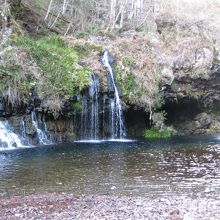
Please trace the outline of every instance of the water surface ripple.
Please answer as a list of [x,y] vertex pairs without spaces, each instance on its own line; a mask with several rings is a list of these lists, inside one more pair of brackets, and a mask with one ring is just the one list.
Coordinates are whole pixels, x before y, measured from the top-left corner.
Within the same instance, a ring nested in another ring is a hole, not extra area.
[[92,194],[150,196],[183,195],[191,196],[202,195],[210,197],[214,197],[220,193],[220,140],[213,138],[183,138],[158,141],[142,141],[122,143],[118,142],[82,143],[75,143],[66,145],[50,146],[43,146],[34,148],[20,149],[12,151],[0,151],[0,194],[26,194],[36,192],[71,192],[77,194]]

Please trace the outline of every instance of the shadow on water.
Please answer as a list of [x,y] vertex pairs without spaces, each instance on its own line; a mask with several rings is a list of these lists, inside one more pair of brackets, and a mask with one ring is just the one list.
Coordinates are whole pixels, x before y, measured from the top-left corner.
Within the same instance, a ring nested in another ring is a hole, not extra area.
[[145,195],[163,196],[175,194],[183,194],[191,196],[199,194],[213,196],[220,192],[220,139],[217,137],[180,137],[163,140],[140,140],[132,142],[116,142],[103,141],[99,143],[77,143],[58,145],[42,146],[31,148],[17,149],[13,151],[0,151],[0,193],[5,194],[18,194],[38,192],[70,192],[78,194],[95,194],[136,195],[140,196]]

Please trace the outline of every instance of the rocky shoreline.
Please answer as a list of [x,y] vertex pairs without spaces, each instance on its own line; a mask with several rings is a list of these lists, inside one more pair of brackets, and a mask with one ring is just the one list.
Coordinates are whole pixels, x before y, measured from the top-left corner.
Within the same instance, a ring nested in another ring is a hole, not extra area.
[[174,197],[161,198],[139,197],[116,196],[100,195],[85,195],[79,196],[71,194],[59,193],[45,193],[43,194],[39,194],[22,196],[0,197],[0,215],[2,220],[10,219],[12,220],[23,219],[21,220],[29,219],[51,219],[55,220],[66,219],[78,219],[82,220],[87,219],[132,219],[169,220],[213,220],[220,219],[220,201],[216,199],[206,198]]

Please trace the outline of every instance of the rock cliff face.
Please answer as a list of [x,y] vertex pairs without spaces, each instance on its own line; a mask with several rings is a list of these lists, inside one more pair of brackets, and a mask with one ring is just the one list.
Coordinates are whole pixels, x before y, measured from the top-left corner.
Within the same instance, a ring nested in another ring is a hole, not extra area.
[[[201,23],[192,24],[186,23],[172,19],[171,20],[165,17],[162,17],[157,20],[159,33],[166,36],[165,39],[169,41],[167,48],[172,56],[172,61],[171,65],[174,77],[172,83],[166,85],[164,91],[164,97],[165,103],[163,107],[167,112],[167,119],[178,129],[180,134],[202,134],[207,133],[211,134],[219,132],[219,121],[218,117],[219,113],[220,88],[219,73],[219,47],[217,41],[210,36],[208,28]],[[176,29],[176,31],[174,36],[171,30]]]
[[[79,58],[76,68],[77,71],[85,67],[99,76],[100,82],[100,94],[110,96],[108,89],[106,73],[100,62],[100,55],[104,48],[108,48],[113,57],[113,66],[122,101],[123,108],[126,113],[126,122],[129,136],[141,136],[146,128],[151,126],[150,120],[153,120],[153,124],[160,130],[164,129],[165,125],[172,125],[177,130],[179,135],[186,134],[212,134],[220,132],[220,41],[212,36],[208,26],[201,22],[190,22],[167,15],[156,18],[157,29],[156,33],[144,33],[131,30],[113,34],[100,32],[82,39],[78,39],[71,37],[61,37],[67,48],[73,48]],[[0,52],[1,64],[14,62],[17,56],[19,65],[25,62],[31,64],[19,69],[19,75],[23,71],[25,79],[30,79],[25,74],[33,74],[34,82],[25,91],[28,96],[26,102],[20,102],[15,107],[11,101],[11,97],[1,90],[0,109],[0,117],[9,117],[18,115],[25,120],[27,134],[35,143],[36,130],[30,124],[30,112],[35,108],[39,115],[44,115],[48,125],[48,130],[54,134],[54,140],[64,141],[75,136],[78,128],[73,128],[72,121],[75,114],[80,114],[80,94],[76,94],[72,97],[64,95],[60,98],[59,109],[54,116],[50,108],[57,100],[48,100],[44,90],[44,99],[40,99],[34,88],[43,88],[40,78],[45,77],[28,52],[20,49],[12,40],[4,46]],[[38,16],[36,23],[33,16],[31,24],[21,26],[25,33],[38,38],[43,36],[41,31],[38,36],[32,34],[36,28],[44,29],[43,24]],[[6,80],[3,70],[0,74],[1,79]],[[12,118],[11,122],[16,127],[18,123]],[[24,88],[18,86],[15,79],[16,88]],[[22,59],[18,57],[22,52]],[[14,52],[10,57],[10,51]],[[32,62],[34,67],[30,68]],[[15,95],[20,96],[17,91]],[[45,103],[49,103],[46,107]]]

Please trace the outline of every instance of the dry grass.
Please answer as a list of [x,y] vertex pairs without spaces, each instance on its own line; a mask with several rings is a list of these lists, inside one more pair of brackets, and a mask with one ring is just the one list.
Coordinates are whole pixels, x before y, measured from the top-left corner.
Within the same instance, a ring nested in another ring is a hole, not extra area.
[[220,32],[219,28],[220,24],[220,0],[170,0],[166,2],[164,0],[163,3],[163,10],[161,10],[161,13],[169,13],[177,17],[184,18],[187,22],[187,20],[196,22],[201,21],[209,25],[210,29],[213,33],[215,37],[219,39],[220,37]]

